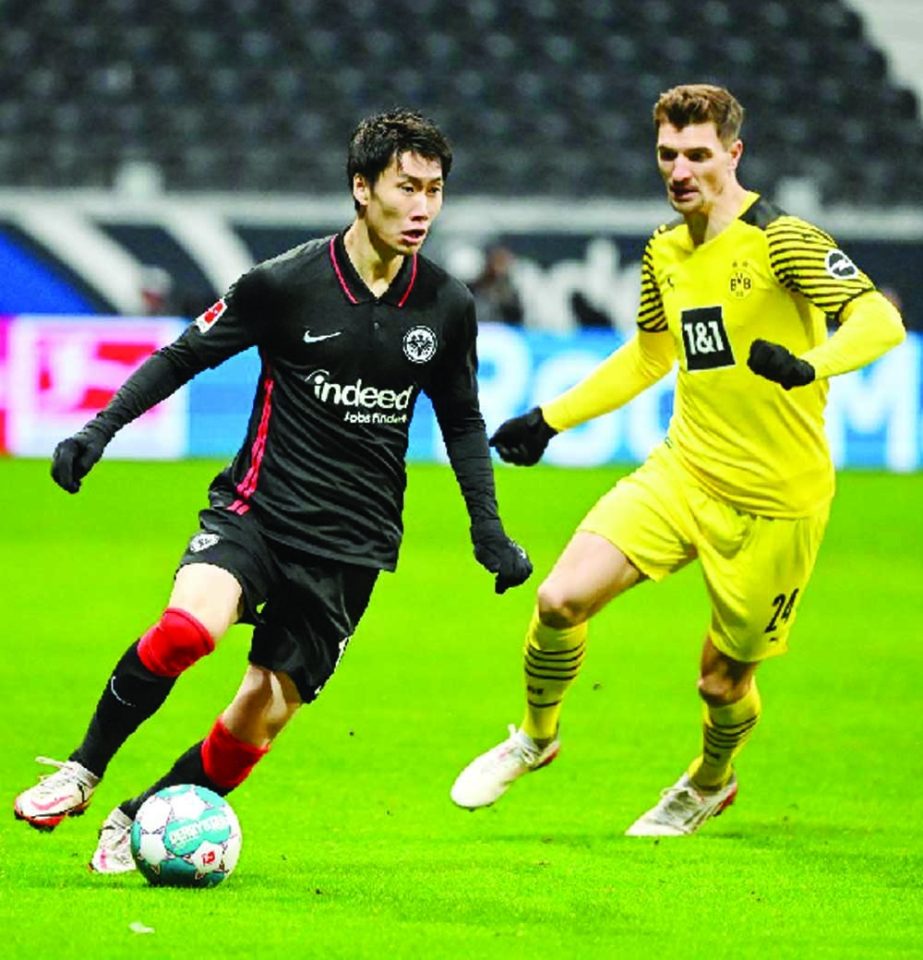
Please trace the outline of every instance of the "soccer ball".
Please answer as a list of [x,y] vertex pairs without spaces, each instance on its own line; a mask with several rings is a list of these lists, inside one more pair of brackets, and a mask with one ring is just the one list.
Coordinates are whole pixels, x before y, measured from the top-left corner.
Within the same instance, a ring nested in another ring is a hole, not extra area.
[[150,884],[164,886],[212,887],[219,884],[233,871],[240,853],[242,838],[238,820],[230,805],[215,792],[198,785],[180,785],[165,788],[148,798],[139,809],[131,828],[131,852],[140,871]]

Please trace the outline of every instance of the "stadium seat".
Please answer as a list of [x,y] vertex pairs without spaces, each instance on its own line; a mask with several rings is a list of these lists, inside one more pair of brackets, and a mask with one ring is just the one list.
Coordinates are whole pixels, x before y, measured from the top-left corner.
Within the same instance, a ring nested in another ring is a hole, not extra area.
[[[129,155],[161,162],[170,188],[341,191],[341,139],[362,112],[405,104],[419,109],[443,123],[461,159],[452,182],[456,192],[557,194],[569,169],[569,191],[601,190],[616,198],[660,195],[647,144],[650,104],[667,87],[696,78],[723,83],[739,94],[747,108],[748,170],[767,193],[787,177],[818,174],[822,196],[830,197],[849,181],[857,203],[920,200],[923,185],[907,173],[923,136],[917,97],[890,81],[885,56],[868,41],[861,18],[842,0],[773,0],[747,5],[725,0],[704,0],[694,15],[669,0],[491,0],[393,0],[386,20],[374,0],[327,4],[285,0],[268,6],[257,0],[175,0],[153,5],[137,0],[33,0],[15,3],[15,15],[0,33],[0,186],[49,186],[101,182]],[[877,145],[888,145],[860,170],[854,160]]]

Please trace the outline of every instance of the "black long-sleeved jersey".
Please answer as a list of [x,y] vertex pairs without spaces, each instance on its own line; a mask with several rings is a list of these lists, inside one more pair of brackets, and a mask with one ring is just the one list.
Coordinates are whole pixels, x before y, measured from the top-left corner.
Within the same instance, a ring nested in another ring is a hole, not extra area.
[[385,294],[374,297],[348,259],[342,234],[308,242],[253,268],[173,343],[154,355],[151,375],[134,375],[140,387],[132,404],[131,377],[108,410],[111,432],[196,373],[255,345],[263,366],[245,438],[231,465],[216,477],[209,490],[211,506],[243,514],[251,511],[269,538],[306,552],[360,565],[394,570],[401,538],[409,422],[421,389],[430,397],[473,523],[497,518],[491,463],[477,395],[476,321],[472,297],[466,287],[420,254],[408,256]]

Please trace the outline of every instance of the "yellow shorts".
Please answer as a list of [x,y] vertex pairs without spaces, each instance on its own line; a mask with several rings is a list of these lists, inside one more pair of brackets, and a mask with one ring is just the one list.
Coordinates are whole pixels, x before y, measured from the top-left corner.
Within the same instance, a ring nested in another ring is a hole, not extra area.
[[668,446],[662,444],[639,469],[621,480],[595,504],[577,529],[599,535],[616,545],[645,576],[657,582],[698,557],[713,607],[709,637],[718,650],[739,661],[754,662],[785,653],[800,599],[812,572],[829,516],[829,503],[812,516],[793,519],[775,519],[744,513],[710,493],[682,466]]

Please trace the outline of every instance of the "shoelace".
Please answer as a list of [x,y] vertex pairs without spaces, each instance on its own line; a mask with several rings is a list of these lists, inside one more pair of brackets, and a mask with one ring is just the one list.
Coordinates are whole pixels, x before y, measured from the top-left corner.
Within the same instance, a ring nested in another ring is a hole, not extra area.
[[670,811],[684,813],[691,811],[695,812],[701,804],[701,799],[690,786],[665,788],[661,793],[662,801],[660,805],[662,814]]
[[42,783],[52,777],[59,777],[66,782],[69,783],[76,781],[80,781],[79,773],[73,768],[68,768],[68,761],[58,761],[52,758],[39,756],[34,759],[38,763],[55,767],[58,769],[53,773],[40,775],[40,780]]
[[122,860],[128,861],[131,857],[130,840],[130,828],[126,828],[113,824],[107,824],[101,828],[98,841],[98,845],[104,849],[109,856]]
[[[46,791],[75,783],[82,788],[91,786],[81,775],[79,770],[69,765],[71,761],[58,761],[52,758],[41,756],[35,757],[36,763],[52,766],[58,768],[52,773],[40,775],[38,786]],[[56,783],[48,783],[54,777]]]
[[532,764],[538,755],[537,751],[532,750],[517,735],[517,727],[513,724],[508,725],[509,738],[500,747],[492,759],[492,766],[497,767],[505,765],[507,760],[512,757],[528,765]]
[[[59,769],[59,770],[66,766],[67,761],[58,761],[52,758],[41,756],[37,756],[34,762],[45,765],[53,766]],[[45,775],[50,776],[51,774]]]

